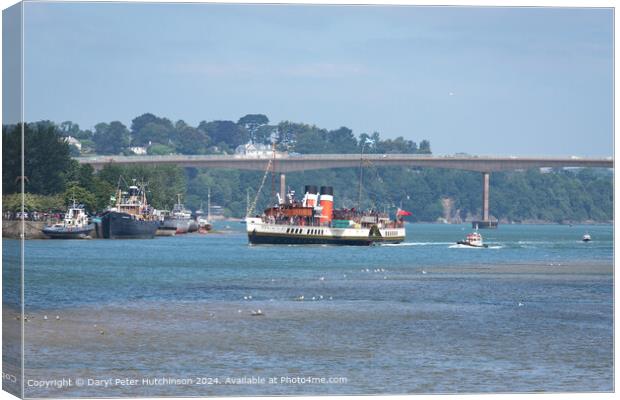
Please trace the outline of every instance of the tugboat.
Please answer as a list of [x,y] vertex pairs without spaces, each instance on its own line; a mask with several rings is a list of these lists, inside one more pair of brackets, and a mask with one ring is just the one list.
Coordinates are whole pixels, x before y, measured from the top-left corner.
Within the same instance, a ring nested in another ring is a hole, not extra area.
[[187,210],[184,206],[181,201],[181,194],[177,194],[177,202],[170,213],[164,217],[161,229],[168,230],[175,230],[176,234],[182,234],[186,233],[190,230],[191,218],[191,211]]
[[156,236],[176,236],[176,226],[166,225],[165,222],[167,217],[168,219],[170,215],[170,211],[166,210],[159,210],[159,214],[160,224],[156,232]]
[[591,235],[587,233],[583,235],[582,240],[584,242],[589,242],[593,239],[591,239]]
[[250,217],[246,218],[246,228],[250,244],[321,244],[367,246],[380,243],[399,243],[405,240],[406,235],[402,216],[411,214],[400,210],[396,214],[396,219],[391,220],[387,214],[374,211],[361,211],[354,209],[333,209],[333,188],[329,186],[323,186],[318,190],[317,186],[305,186],[304,198],[298,202],[294,196],[294,191],[289,191],[286,202],[278,196],[278,204],[265,210],[262,216]]
[[63,222],[49,226],[45,226],[42,230],[43,234],[52,239],[79,239],[90,238],[90,235],[94,228],[94,224],[89,223],[88,217],[84,209],[83,205],[80,205],[73,199],[65,214]]
[[487,248],[488,246],[487,244],[483,244],[482,237],[477,231],[476,231],[467,235],[465,239],[461,241],[456,242],[457,244],[462,245],[473,247],[482,248]]
[[120,184],[116,196],[111,199],[116,202],[114,207],[104,213],[101,217],[102,236],[106,239],[121,239],[138,238],[136,239],[154,238],[157,230],[160,226],[160,221],[154,213],[154,210],[148,205],[144,189],[144,185],[139,185],[135,184],[130,186],[128,192],[121,191]]

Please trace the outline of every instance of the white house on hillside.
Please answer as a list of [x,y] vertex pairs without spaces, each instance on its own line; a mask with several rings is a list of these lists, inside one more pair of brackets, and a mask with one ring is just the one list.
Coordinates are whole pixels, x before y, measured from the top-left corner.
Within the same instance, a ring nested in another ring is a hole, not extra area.
[[239,155],[259,157],[268,157],[272,155],[272,151],[271,146],[264,144],[257,144],[249,142],[243,145],[238,146],[235,150],[235,154]]
[[82,145],[80,141],[74,137],[70,136],[66,136],[68,137],[64,137],[64,141],[70,145],[72,145],[76,147],[80,152],[82,148]]
[[145,155],[147,154],[147,150],[146,147],[142,147],[136,146],[134,147],[129,147],[130,151],[137,155]]

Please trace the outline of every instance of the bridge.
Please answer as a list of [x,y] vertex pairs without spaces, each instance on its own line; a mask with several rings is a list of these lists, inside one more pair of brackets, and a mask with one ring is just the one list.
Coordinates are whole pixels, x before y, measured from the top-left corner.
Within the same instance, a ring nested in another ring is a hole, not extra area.
[[356,167],[363,165],[371,165],[379,167],[400,166],[457,169],[482,173],[482,220],[473,223],[481,227],[495,227],[497,222],[489,220],[489,184],[491,172],[537,168],[562,168],[567,167],[614,168],[613,158],[547,157],[512,157],[476,156],[445,156],[410,154],[319,154],[292,155],[277,152],[275,156],[229,155],[187,155],[139,156],[99,156],[74,158],[81,164],[91,164],[96,170],[110,164],[123,165],[175,165],[183,167],[196,167],[253,170],[266,170],[269,161],[273,161],[273,169],[280,174],[280,186],[283,193],[285,186],[285,174],[291,172],[324,169]]

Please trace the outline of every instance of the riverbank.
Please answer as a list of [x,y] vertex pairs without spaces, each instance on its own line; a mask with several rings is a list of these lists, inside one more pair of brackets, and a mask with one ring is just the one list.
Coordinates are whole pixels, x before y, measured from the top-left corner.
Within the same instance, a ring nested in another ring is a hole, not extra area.
[[19,220],[2,220],[2,234],[3,238],[20,239],[22,238],[22,228],[25,239],[46,239],[47,237],[42,233],[42,229],[47,224],[43,221],[33,221],[27,220],[23,221]]

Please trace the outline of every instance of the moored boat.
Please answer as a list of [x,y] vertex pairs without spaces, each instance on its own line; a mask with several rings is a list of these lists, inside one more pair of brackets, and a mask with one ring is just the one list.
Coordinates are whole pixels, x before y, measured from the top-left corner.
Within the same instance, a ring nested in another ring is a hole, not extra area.
[[588,242],[592,240],[591,235],[587,233],[583,235],[582,240],[584,242]]
[[62,222],[54,225],[46,226],[42,229],[43,234],[52,239],[79,239],[90,238],[90,235],[95,228],[94,224],[90,223],[83,206],[78,204],[74,199],[71,205],[69,206]]
[[143,185],[134,185],[129,186],[129,191],[124,192],[119,188],[117,191],[116,196],[112,198],[116,203],[114,207],[105,212],[101,217],[102,236],[106,239],[135,239],[154,238],[157,230],[160,226],[160,221],[155,214],[153,209],[148,205]]
[[191,211],[187,210],[181,201],[181,195],[177,193],[177,203],[173,207],[172,211],[168,215],[164,216],[162,223],[162,228],[165,229],[175,230],[176,234],[182,234],[190,232],[191,224],[192,221],[191,216]]

